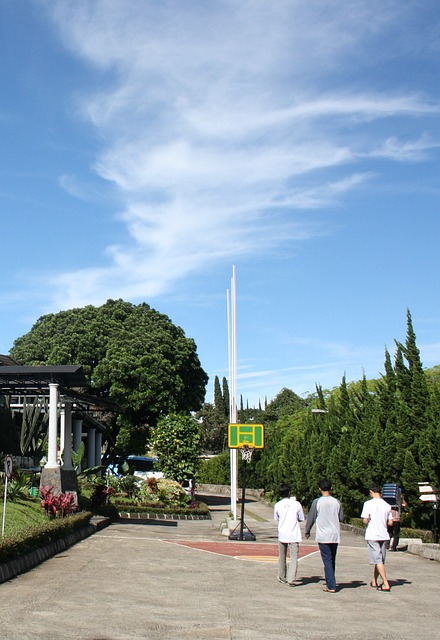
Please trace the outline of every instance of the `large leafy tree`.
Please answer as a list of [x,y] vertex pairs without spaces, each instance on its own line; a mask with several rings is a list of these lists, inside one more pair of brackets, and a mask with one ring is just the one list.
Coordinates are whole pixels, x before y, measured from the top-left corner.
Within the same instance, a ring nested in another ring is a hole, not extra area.
[[160,418],[153,432],[153,446],[155,453],[160,459],[160,466],[165,476],[181,482],[187,478],[194,476],[200,464],[200,456],[202,452],[203,434],[201,426],[192,416],[182,414],[172,414]]
[[151,308],[145,303],[136,305],[120,300],[109,300],[99,308],[91,305],[41,317],[35,324],[30,332],[16,340],[10,353],[15,360],[26,365],[46,365],[81,364],[89,381],[90,391],[99,397],[108,398],[116,402],[122,410],[117,425],[113,425],[113,437],[121,430],[119,441],[122,449],[142,450],[145,446],[149,430],[161,416],[171,412],[188,412],[202,407],[208,378],[201,366],[194,341],[186,336],[181,328],[173,324],[169,317]]

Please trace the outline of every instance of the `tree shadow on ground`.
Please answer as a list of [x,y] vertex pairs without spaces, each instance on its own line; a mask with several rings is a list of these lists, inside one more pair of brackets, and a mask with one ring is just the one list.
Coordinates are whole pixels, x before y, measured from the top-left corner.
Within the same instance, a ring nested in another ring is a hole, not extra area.
[[149,519],[141,519],[143,518],[136,519],[122,518],[115,524],[122,525],[135,525],[154,526],[177,527],[179,522],[173,521]]

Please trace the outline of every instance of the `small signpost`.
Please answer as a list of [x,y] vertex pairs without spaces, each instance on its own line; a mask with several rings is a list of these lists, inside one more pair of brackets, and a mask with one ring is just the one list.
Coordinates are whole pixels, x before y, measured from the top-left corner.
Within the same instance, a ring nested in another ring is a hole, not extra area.
[[8,481],[11,479],[13,471],[13,459],[11,455],[6,455],[4,461],[6,480],[5,480],[4,503],[3,508],[2,531],[2,537],[4,536],[5,526],[6,512],[6,508],[8,485]]
[[437,545],[439,538],[438,534],[437,521],[437,515],[438,503],[440,498],[439,493],[440,493],[438,488],[429,484],[428,482],[422,482],[418,483],[420,495],[419,498],[424,502],[432,503],[433,511],[433,529],[434,541]]
[[237,527],[233,530],[229,536],[229,540],[250,540],[255,541],[256,537],[245,524],[244,519],[244,514],[247,468],[247,464],[250,463],[254,449],[259,448],[264,448],[264,426],[261,424],[240,424],[232,423],[228,425],[228,445],[230,449],[240,449],[242,457],[243,463],[242,496],[241,503],[241,518]]

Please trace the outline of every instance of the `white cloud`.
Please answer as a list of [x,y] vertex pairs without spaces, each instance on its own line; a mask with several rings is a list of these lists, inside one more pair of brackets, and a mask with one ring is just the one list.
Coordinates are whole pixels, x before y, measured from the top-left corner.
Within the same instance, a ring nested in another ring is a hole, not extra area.
[[414,141],[401,141],[395,137],[388,138],[383,143],[380,148],[376,149],[371,152],[370,157],[383,158],[400,161],[409,162],[415,162],[424,160],[428,156],[428,152],[440,148],[440,142],[433,142],[428,135],[424,135]]
[[[428,117],[439,112],[439,105],[420,94],[361,87],[353,60],[367,56],[374,61],[379,54],[374,45],[378,38],[385,47],[387,31],[405,19],[412,6],[403,10],[400,2],[376,0],[334,3],[330,6],[298,0],[277,0],[276,4],[258,0],[211,2],[166,0],[162,2],[103,0],[72,2],[62,0],[46,3],[69,50],[103,74],[99,89],[82,97],[82,113],[99,131],[103,143],[92,168],[100,177],[115,184],[125,205],[118,218],[127,228],[130,240],[124,245],[108,247],[107,266],[58,275],[53,284],[60,292],[56,303],[66,307],[114,295],[117,288],[121,297],[151,297],[167,291],[174,281],[202,268],[208,263],[250,253],[257,248],[269,250],[281,243],[308,237],[312,230],[295,224],[295,210],[335,205],[346,193],[378,175],[361,169],[362,161],[383,157],[395,161],[420,161],[437,145],[420,133],[409,142],[392,123],[411,117]],[[65,176],[59,181],[69,192],[81,194],[80,186]]]

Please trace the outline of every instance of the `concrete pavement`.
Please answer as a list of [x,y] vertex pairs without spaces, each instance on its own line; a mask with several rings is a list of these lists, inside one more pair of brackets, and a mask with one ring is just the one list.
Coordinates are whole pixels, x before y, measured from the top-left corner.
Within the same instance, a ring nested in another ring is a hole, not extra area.
[[388,555],[387,570],[392,587],[391,593],[381,593],[369,587],[372,571],[368,563],[366,547],[362,537],[344,531],[337,558],[338,594],[324,593],[322,562],[316,545],[312,540],[302,543],[298,575],[300,585],[293,588],[277,583],[276,546],[276,525],[272,520],[272,508],[251,500],[246,503],[246,523],[256,536],[256,542],[230,541],[220,534],[220,523],[227,518],[230,509],[228,496],[204,496],[211,506],[212,520],[113,524],[15,579],[0,585],[2,604],[0,635],[1,640],[58,640],[65,639],[92,640],[183,640],[188,638],[212,640],[253,639],[275,640],[287,638],[341,640],[352,638],[382,640],[388,639],[413,640],[419,637],[430,640],[439,636],[440,616],[438,605],[440,568],[438,563],[402,552]]

